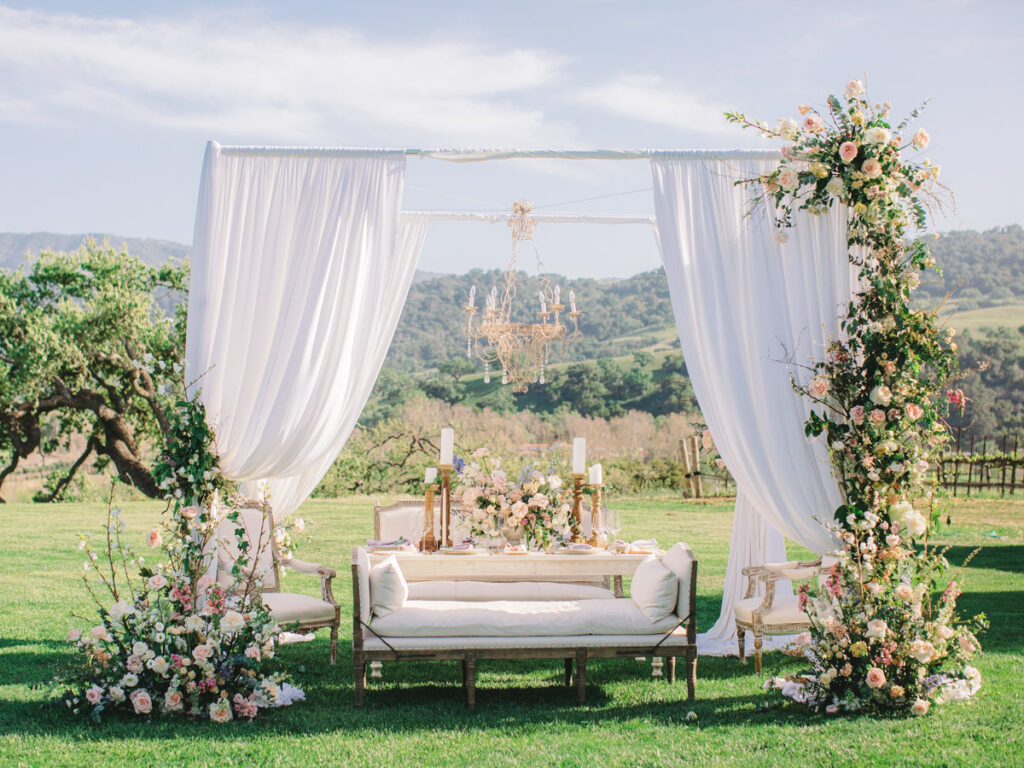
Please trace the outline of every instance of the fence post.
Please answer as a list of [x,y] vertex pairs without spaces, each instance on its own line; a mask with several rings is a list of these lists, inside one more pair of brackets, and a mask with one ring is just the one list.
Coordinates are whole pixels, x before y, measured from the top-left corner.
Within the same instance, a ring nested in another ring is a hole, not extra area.
[[695,496],[701,499],[703,495],[702,482],[702,478],[700,464],[700,439],[696,434],[691,436],[692,446],[693,471],[695,490]]

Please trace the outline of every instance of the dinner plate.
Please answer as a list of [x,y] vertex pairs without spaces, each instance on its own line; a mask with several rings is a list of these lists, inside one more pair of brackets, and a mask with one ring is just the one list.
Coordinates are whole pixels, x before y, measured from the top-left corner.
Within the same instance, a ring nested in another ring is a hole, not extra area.
[[452,555],[471,555],[484,554],[488,551],[485,549],[480,549],[476,548],[472,549],[452,549],[442,548],[440,551],[441,554]]
[[571,555],[591,555],[605,552],[606,551],[599,548],[595,548],[587,550],[576,550],[564,549],[556,550],[556,554]]

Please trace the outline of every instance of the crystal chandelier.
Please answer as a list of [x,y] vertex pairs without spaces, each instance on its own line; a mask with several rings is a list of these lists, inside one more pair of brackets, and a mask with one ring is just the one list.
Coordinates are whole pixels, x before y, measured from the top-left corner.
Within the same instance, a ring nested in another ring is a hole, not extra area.
[[[491,364],[501,367],[503,384],[511,383],[513,392],[525,393],[531,383],[543,384],[552,342],[566,343],[579,336],[578,320],[581,315],[577,310],[574,291],[568,291],[569,309],[568,316],[572,323],[572,333],[561,320],[565,306],[561,301],[560,285],[553,285],[543,271],[534,236],[535,220],[529,216],[534,207],[531,201],[518,201],[513,204],[513,215],[508,223],[512,230],[513,245],[509,264],[504,276],[504,291],[499,295],[496,285],[485,297],[481,315],[477,315],[476,286],[471,287],[468,302],[464,308],[467,313],[467,357],[472,357],[474,351],[484,364],[484,382],[489,384]],[[519,243],[530,240],[536,257],[540,288],[538,297],[540,309],[535,323],[521,323],[512,321],[512,310],[517,291],[517,275],[516,271]]]

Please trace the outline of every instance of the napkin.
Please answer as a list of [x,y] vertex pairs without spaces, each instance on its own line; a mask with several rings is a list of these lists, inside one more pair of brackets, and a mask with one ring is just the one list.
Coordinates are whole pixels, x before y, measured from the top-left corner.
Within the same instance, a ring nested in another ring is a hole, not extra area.
[[465,541],[458,544],[456,544],[446,549],[453,550],[473,550],[474,546],[472,541]]
[[525,553],[528,551],[525,545],[506,545],[503,551],[506,553],[514,553],[518,554]]
[[658,545],[656,539],[644,539],[631,542],[616,540],[615,547],[618,550],[623,550],[628,554],[638,554],[651,553],[657,551]]
[[391,541],[376,540],[368,539],[365,546],[370,549],[397,548],[407,548],[411,547],[411,542],[403,537],[400,537]]
[[589,551],[595,548],[590,545],[586,543],[571,543],[565,548],[569,551]]

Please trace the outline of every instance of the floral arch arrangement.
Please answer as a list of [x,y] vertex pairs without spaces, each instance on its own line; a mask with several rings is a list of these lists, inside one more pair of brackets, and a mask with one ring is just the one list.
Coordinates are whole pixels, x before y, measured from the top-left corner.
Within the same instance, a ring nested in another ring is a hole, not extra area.
[[980,647],[976,634],[986,625],[982,615],[965,622],[957,614],[958,581],[949,577],[945,551],[928,540],[941,518],[933,502],[934,480],[928,475],[931,462],[949,439],[944,417],[950,407],[964,409],[966,397],[954,384],[959,375],[954,332],[941,330],[935,312],[914,308],[910,299],[923,270],[938,269],[923,237],[931,205],[940,205],[945,189],[938,184],[939,166],[907,156],[928,146],[931,138],[923,128],[906,137],[916,110],[894,127],[889,123],[890,103],[871,104],[860,79],[849,81],[842,100],[830,95],[825,112],[801,104],[802,123],[786,119],[773,127],[730,112],[726,119],[769,137],[786,140],[779,166],[765,176],[736,182],[756,188],[755,205],[770,205],[782,241],[797,209],[818,215],[840,205],[848,211],[847,239],[850,262],[859,269],[860,286],[846,312],[841,337],[831,341],[808,386],[793,385],[815,403],[804,427],[808,437],[825,436],[844,504],[835,511],[835,529],[842,546],[830,570],[813,589],[801,588],[800,600],[811,618],[811,631],[798,639],[797,648],[812,665],[806,674],[768,682],[784,696],[825,712],[856,711],[907,711],[923,716],[932,704],[971,698],[981,686],[981,675],[969,662]]

